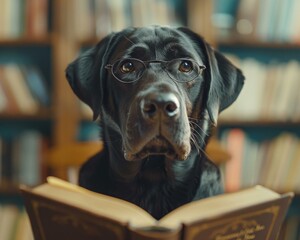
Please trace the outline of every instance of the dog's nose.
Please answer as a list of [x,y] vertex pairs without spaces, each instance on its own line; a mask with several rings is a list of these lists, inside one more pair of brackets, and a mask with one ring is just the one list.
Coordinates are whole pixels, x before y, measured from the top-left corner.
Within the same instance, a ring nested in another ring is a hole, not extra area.
[[164,118],[169,118],[176,117],[179,113],[179,106],[180,106],[178,98],[173,94],[171,93],[151,93],[144,97],[141,102],[140,107],[141,105],[141,111],[144,117],[146,118],[155,119],[155,118],[160,116],[160,115]]

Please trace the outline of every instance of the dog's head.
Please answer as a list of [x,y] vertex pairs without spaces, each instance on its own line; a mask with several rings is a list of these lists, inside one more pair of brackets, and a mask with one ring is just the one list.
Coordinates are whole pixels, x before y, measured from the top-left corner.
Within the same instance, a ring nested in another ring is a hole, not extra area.
[[218,114],[235,101],[243,85],[244,78],[240,70],[235,67],[222,55],[205,42],[200,36],[185,28],[176,28],[150,27],[148,28],[132,28],[108,35],[94,47],[83,54],[68,66],[66,72],[70,85],[78,97],[92,108],[96,119],[101,112],[101,118],[105,125],[122,135],[122,149],[127,160],[135,160],[142,159],[151,155],[162,155],[169,159],[185,160],[193,147],[204,148],[206,136],[210,126],[217,123]]

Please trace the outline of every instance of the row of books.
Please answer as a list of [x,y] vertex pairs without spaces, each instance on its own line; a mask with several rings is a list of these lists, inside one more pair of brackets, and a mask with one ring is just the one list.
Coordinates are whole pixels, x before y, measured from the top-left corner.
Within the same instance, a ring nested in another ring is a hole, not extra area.
[[[224,14],[217,13],[216,15],[220,20],[217,24],[220,28],[223,37],[227,37],[228,34],[232,33],[237,34],[238,37],[248,39],[250,38],[270,42],[285,42],[300,43],[300,33],[298,29],[300,28],[300,19],[299,15],[300,7],[300,2],[297,0],[267,0],[263,1],[259,0],[240,0],[236,11],[226,13],[224,18]],[[224,19],[226,23],[227,21],[226,28],[221,29],[224,25]]]
[[48,107],[50,103],[49,88],[43,76],[40,71],[36,67],[32,66],[25,66],[14,64],[7,64],[5,65],[0,65],[0,112],[33,114],[37,112],[41,107]]
[[0,0],[0,27],[0,39],[14,38],[25,37],[42,37],[46,35],[48,31],[48,12],[49,8],[48,4],[48,0]]
[[112,31],[117,31],[129,26],[140,27],[138,26],[159,25],[177,25],[182,23],[181,17],[177,13],[178,5],[182,1],[172,0],[96,0],[88,0],[84,1],[80,0],[74,0],[70,10],[73,14],[73,23],[76,27],[73,29],[78,40],[83,40],[98,37],[102,38],[103,36]]
[[25,184],[31,186],[39,184],[42,180],[44,176],[45,170],[44,164],[45,152],[47,148],[47,142],[43,136],[39,132],[32,130],[27,130],[14,137],[14,139],[8,139],[0,138],[0,186],[10,185],[12,184],[16,185],[20,184]]
[[221,119],[230,120],[245,120],[249,121],[258,120],[293,121],[300,121],[300,109],[299,105],[300,99],[300,64],[297,60],[292,60],[286,63],[275,63],[265,64],[253,59],[247,59],[241,60],[229,55],[228,57],[242,69],[246,79],[245,84],[236,102],[220,115]]
[[28,216],[24,208],[20,209],[15,205],[7,204],[3,204],[1,205],[0,206],[0,239],[3,240],[33,240],[33,236],[32,231],[30,225]]
[[228,191],[233,191],[258,184],[280,191],[291,191],[300,192],[300,138],[290,133],[282,133],[275,138],[259,141],[252,136],[248,135],[241,129],[232,129],[224,132],[221,138],[222,143],[231,155],[231,158],[223,167],[225,187]]

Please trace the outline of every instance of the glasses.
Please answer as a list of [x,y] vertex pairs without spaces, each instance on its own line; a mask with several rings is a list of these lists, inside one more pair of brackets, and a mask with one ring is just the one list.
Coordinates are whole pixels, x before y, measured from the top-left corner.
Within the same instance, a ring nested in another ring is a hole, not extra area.
[[138,59],[132,58],[122,59],[118,60],[112,64],[109,64],[105,66],[106,69],[110,69],[113,76],[119,81],[123,83],[131,83],[136,81],[140,79],[143,75],[145,71],[149,66],[150,63],[154,63],[161,64],[161,68],[167,73],[170,78],[178,82],[188,82],[193,80],[199,76],[203,71],[203,70],[207,68],[203,65],[199,65],[196,61],[190,59],[182,58],[174,59],[170,61],[155,60],[147,61],[143,61]]

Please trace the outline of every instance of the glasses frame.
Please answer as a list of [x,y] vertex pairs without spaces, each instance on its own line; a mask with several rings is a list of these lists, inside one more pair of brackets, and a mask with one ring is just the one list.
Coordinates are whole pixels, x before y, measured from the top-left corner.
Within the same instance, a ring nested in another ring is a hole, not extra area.
[[[195,60],[187,58],[179,58],[173,59],[169,61],[161,60],[151,60],[145,61],[135,58],[126,58],[122,59],[119,59],[115,61],[111,64],[107,64],[105,67],[105,69],[109,69],[111,70],[111,74],[120,82],[128,84],[135,82],[142,78],[146,69],[147,69],[149,64],[152,63],[159,63],[165,65],[166,65],[174,61],[190,61],[194,63],[199,69],[197,70],[198,72],[198,74],[193,78],[187,81],[181,81],[177,79],[176,79],[167,71],[165,67],[162,66],[162,68],[168,75],[171,79],[177,82],[184,83],[186,83],[192,81],[198,77],[200,75],[201,75],[206,68],[206,67],[207,66],[198,64]],[[122,80],[116,76],[113,70],[115,65],[116,63],[117,65],[120,61],[124,61],[125,60],[130,60],[137,61],[143,65],[144,66],[144,70],[140,76],[136,79],[131,81],[126,81]]]

